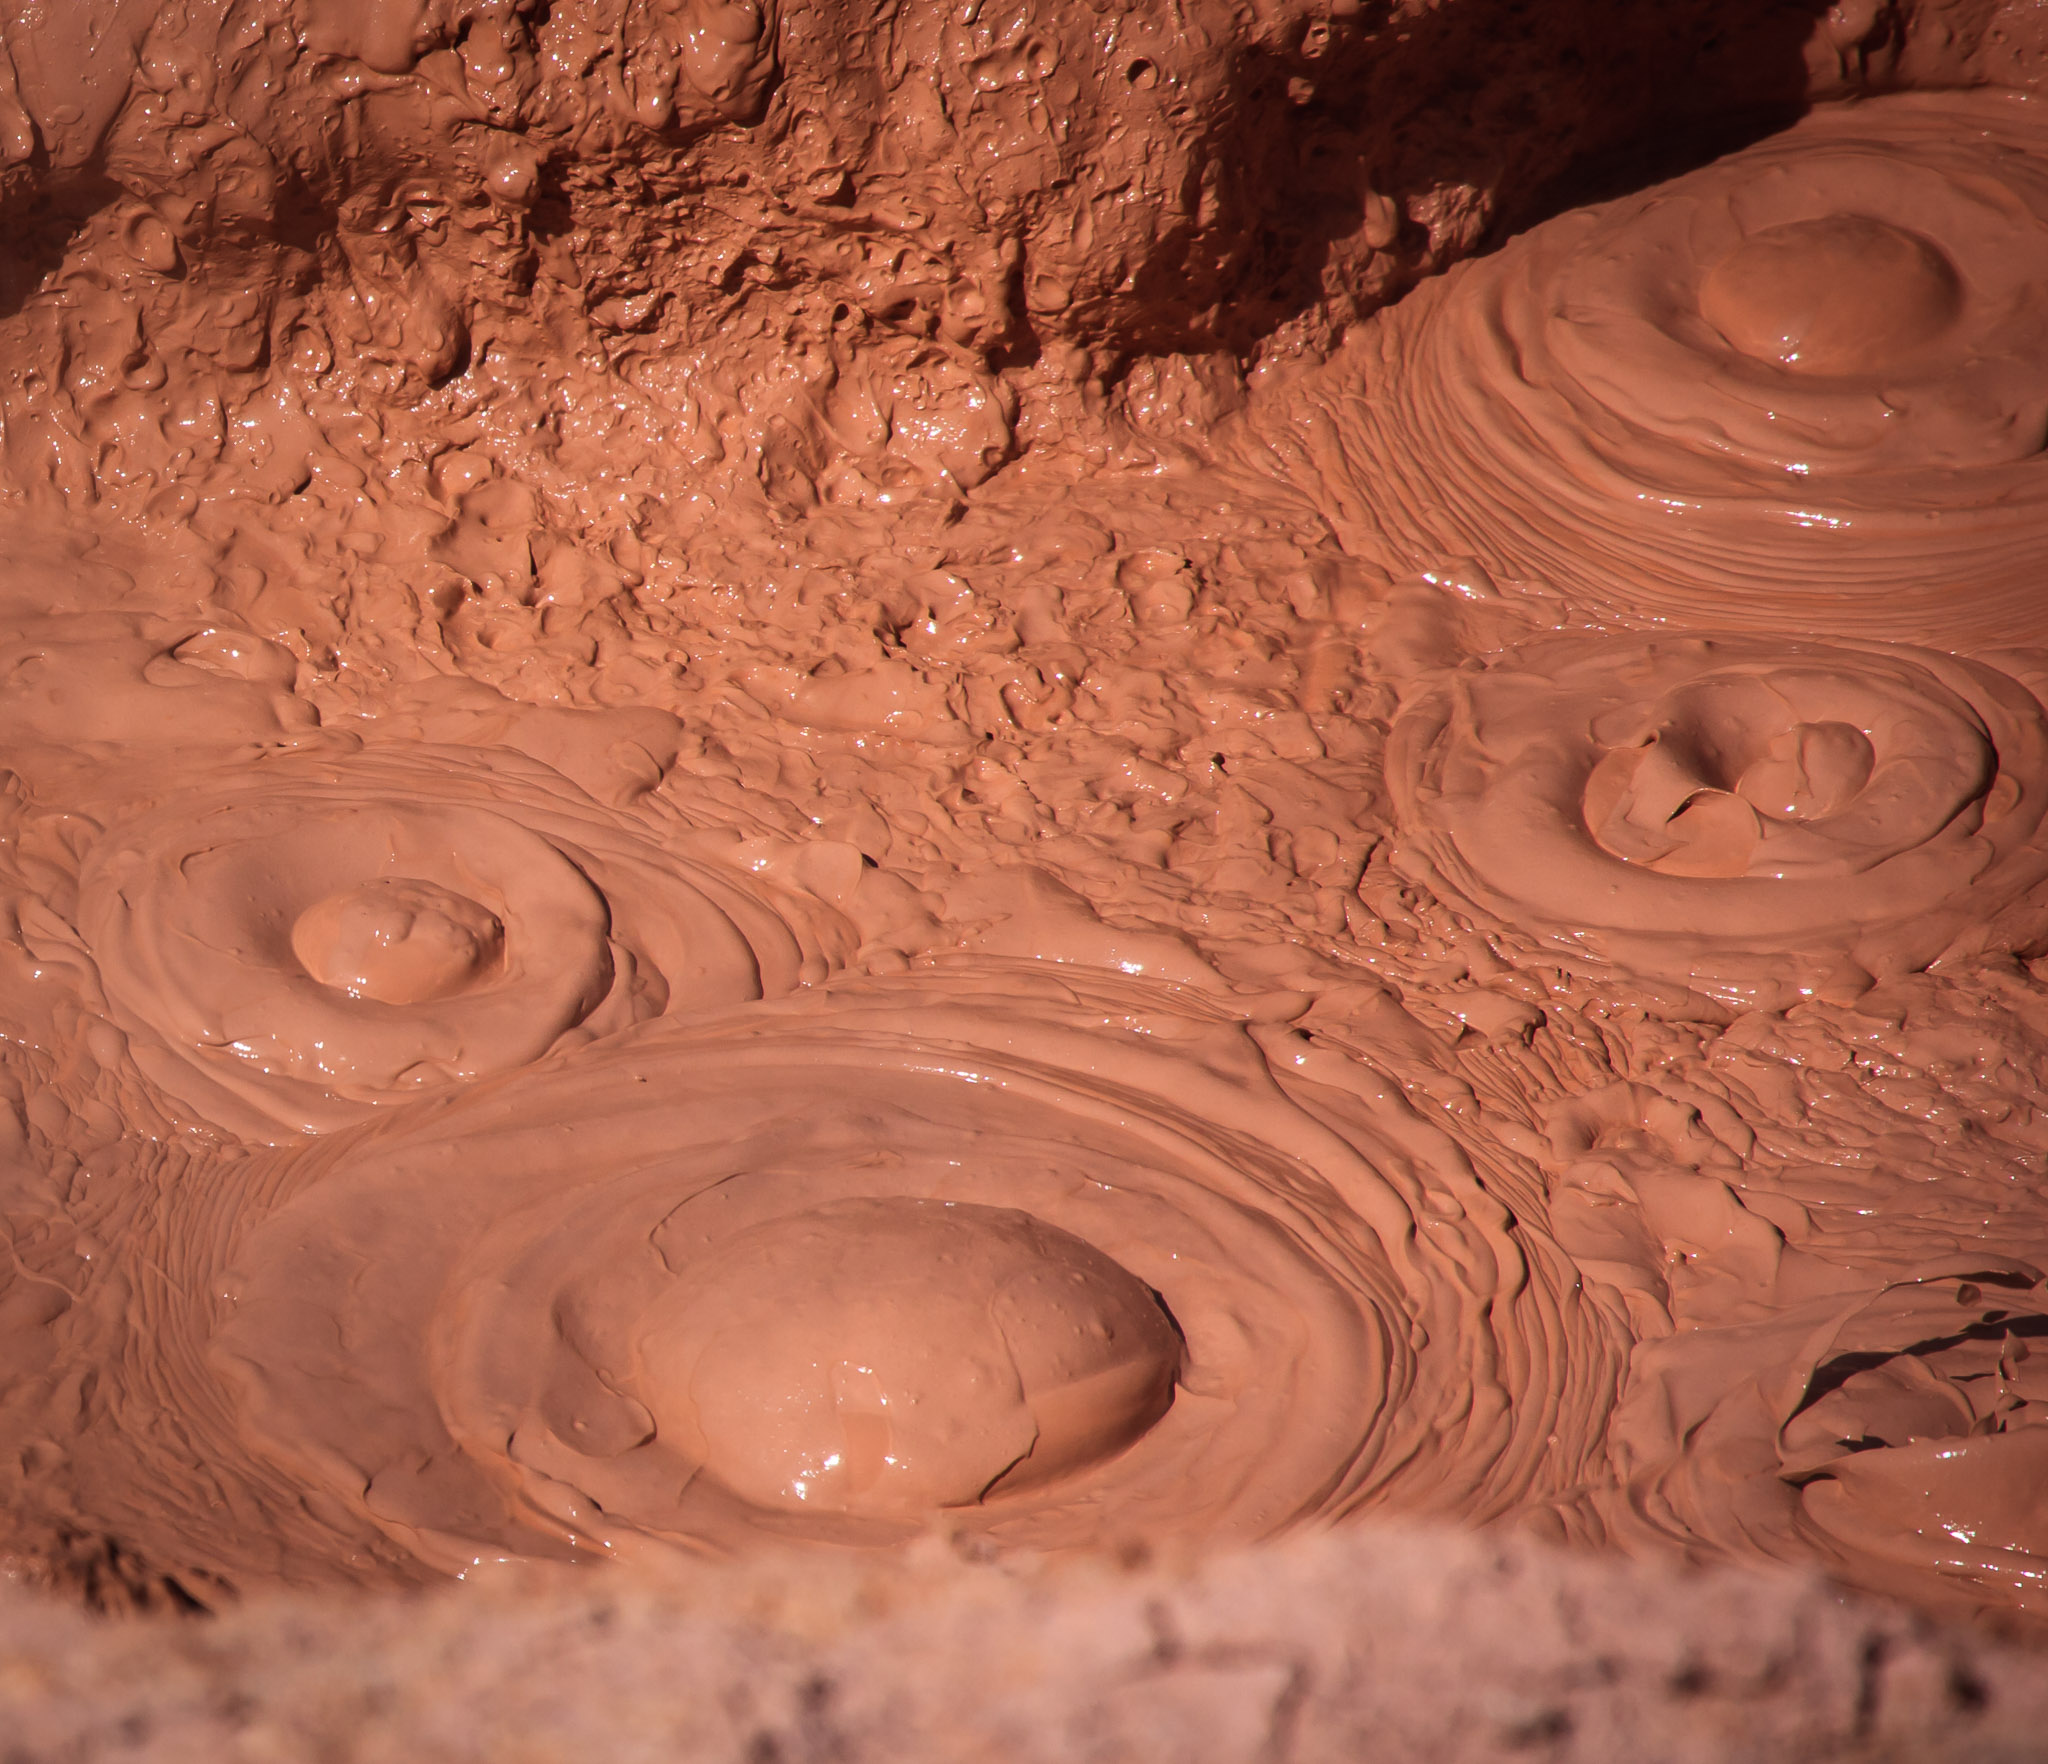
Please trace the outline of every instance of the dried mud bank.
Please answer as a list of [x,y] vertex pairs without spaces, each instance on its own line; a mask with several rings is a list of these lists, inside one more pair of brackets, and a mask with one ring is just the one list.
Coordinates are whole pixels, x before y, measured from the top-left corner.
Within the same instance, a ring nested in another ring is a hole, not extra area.
[[666,1560],[788,1543],[875,1548],[938,1531],[997,1553],[1250,1542],[1368,1514],[1504,1527],[1663,1559],[1795,1563],[1942,1613],[2027,1625],[2047,1614],[2048,631],[2030,568],[2044,530],[2048,148],[2032,34],[1995,7],[1362,8],[953,8],[190,0],[9,16],[0,205],[20,244],[0,299],[0,1184],[0,1541],[15,1576],[113,1606],[223,1606],[253,1589],[420,1584],[503,1558]]
[[1006,1574],[920,1554],[864,1563],[767,1558],[745,1573],[580,1577],[566,1588],[472,1588],[413,1600],[265,1596],[208,1624],[101,1624],[15,1596],[0,1601],[0,1704],[15,1755],[25,1759],[420,1759],[995,1759],[1010,1763],[1170,1758],[1192,1764],[1378,1759],[1394,1764],[1745,1759],[1761,1764],[2004,1764],[2037,1757],[2048,1700],[2035,1655],[1927,1628],[1893,1609],[1842,1599],[1808,1577],[1723,1571],[1681,1575],[1459,1534],[1363,1528],[1183,1567]]

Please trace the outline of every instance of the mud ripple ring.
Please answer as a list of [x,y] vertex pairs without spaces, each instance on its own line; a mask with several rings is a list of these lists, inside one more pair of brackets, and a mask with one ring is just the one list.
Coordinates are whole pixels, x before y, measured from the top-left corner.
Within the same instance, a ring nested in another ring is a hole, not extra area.
[[1364,456],[1386,463],[1376,502],[1396,539],[1427,553],[1476,554],[1500,577],[1547,580],[1605,620],[1772,627],[1987,647],[2048,638],[2037,564],[2048,528],[2048,306],[2048,108],[2020,95],[1923,93],[1817,112],[1784,134],[1654,189],[1549,221],[1424,291],[1373,327],[1372,395],[1332,414],[1375,430]]
[[113,1016],[149,1077],[209,1122],[259,1140],[335,1129],[376,1108],[501,1071],[665,1012],[710,1009],[780,991],[825,971],[813,922],[735,867],[712,861],[689,827],[656,828],[602,808],[549,768],[516,755],[421,748],[398,753],[281,756],[251,773],[203,784],[110,831],[89,857],[81,883],[80,928]]
[[1739,636],[1563,638],[1518,650],[1483,671],[1456,675],[1397,722],[1387,771],[1401,825],[1395,865],[1477,921],[1515,929],[1567,958],[1677,982],[1735,1002],[1781,1004],[1837,979],[1905,972],[2000,940],[1999,918],[2048,873],[2048,853],[2038,835],[2048,796],[2048,722],[2035,695],[2012,677],[1954,657],[1894,646],[1798,643]]
[[433,1564],[463,1563],[482,1551],[567,1555],[785,1540],[883,1544],[940,1523],[1033,1549],[1165,1534],[1250,1538],[1370,1503],[1479,1517],[1583,1476],[1626,1348],[1556,1253],[1487,1196],[1462,1160],[1391,1095],[1362,1101],[1353,1061],[1270,1063],[1242,1023],[1186,1015],[1144,985],[1001,975],[836,987],[700,1029],[653,1024],[540,1074],[443,1098],[299,1153],[291,1199],[240,1241],[214,1354],[240,1396],[248,1435]]

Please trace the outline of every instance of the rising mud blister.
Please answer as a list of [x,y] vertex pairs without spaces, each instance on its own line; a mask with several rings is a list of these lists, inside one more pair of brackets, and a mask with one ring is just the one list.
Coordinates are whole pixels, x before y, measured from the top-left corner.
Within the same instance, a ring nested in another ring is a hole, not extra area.
[[1996,942],[2040,935],[2032,921],[2000,924],[2048,872],[2039,826],[2048,801],[2048,717],[2029,688],[1992,669],[1926,650],[1705,635],[1555,639],[1512,652],[1451,681],[1402,714],[1388,746],[1388,776],[1401,832],[1394,866],[1480,920],[1545,941],[1563,957],[1602,961],[1752,1006],[1781,1007],[1827,986],[1915,971]]
[[[1208,104],[1238,153],[1245,56],[1290,57],[1289,111],[1336,129],[1317,84],[1396,52],[1361,15],[1294,39],[949,28],[926,106],[898,25],[866,146],[802,97],[867,51],[753,4],[667,13],[390,6],[122,26],[71,71],[134,89],[88,106],[15,40],[14,106],[46,153],[0,176],[50,260],[0,321],[9,528],[0,639],[0,1485],[10,1563],[108,1602],[217,1601],[265,1584],[407,1584],[513,1557],[575,1562],[953,1537],[969,1553],[1245,1540],[1387,1512],[1499,1526],[1647,1554],[1804,1562],[1935,1608],[2040,1615],[2048,1246],[2048,652],[2035,576],[2048,424],[2048,135],[2024,93],[1909,93],[1838,103],[1664,183],[1550,218],[1476,257],[1494,198],[1409,142],[1372,143],[1313,298],[1284,277],[1253,302],[1244,192],[1222,177],[1009,187],[1000,168],[1066,150],[1027,118],[1057,95],[1095,162],[1209,151],[1152,93]],[[916,169],[955,144],[973,191]]]
[[567,779],[513,752],[489,756],[420,744],[329,760],[302,753],[196,781],[134,820],[115,823],[89,850],[79,881],[78,927],[112,1019],[127,1035],[143,1070],[203,1119],[251,1139],[319,1132],[447,1085],[509,1070],[656,1015],[705,1013],[819,978],[851,947],[852,931],[824,903],[778,892],[729,859],[739,839],[702,834],[678,818],[636,823],[587,799]]
[[721,1549],[774,1538],[869,1543],[914,1535],[937,1513],[1000,1542],[1043,1549],[1111,1537],[1254,1537],[1370,1504],[1477,1515],[1572,1491],[1576,1476],[1547,1443],[1559,1428],[1585,1439],[1613,1394],[1620,1343],[1612,1318],[1575,1295],[1565,1259],[1485,1193],[1465,1160],[1382,1086],[1268,1053],[1244,1025],[1179,1008],[1160,988],[967,970],[862,987],[715,1032],[642,1032],[546,1085],[495,1086],[313,1156],[285,1180],[304,1191],[236,1246],[215,1354],[240,1387],[251,1438],[298,1463],[441,1567],[492,1549],[627,1551],[651,1538]]
[[1401,547],[1477,556],[1497,576],[1548,581],[1604,621],[1872,636],[1985,648],[2044,641],[2032,565],[2045,518],[2036,466],[2048,426],[2038,285],[2048,270],[2048,198],[2041,103],[2029,94],[1901,94],[1815,113],[1781,135],[1654,189],[1557,217],[1452,273],[1352,340],[1362,397],[1330,400],[1328,410],[1370,486],[1372,516]]

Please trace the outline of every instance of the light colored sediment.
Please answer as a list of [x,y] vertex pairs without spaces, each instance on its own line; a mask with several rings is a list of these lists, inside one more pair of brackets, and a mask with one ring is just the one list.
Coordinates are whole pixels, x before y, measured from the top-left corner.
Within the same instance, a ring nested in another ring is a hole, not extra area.
[[986,1759],[1015,1764],[1157,1759],[1182,1764],[1492,1764],[1493,1760],[1908,1764],[2000,1764],[2038,1757],[2048,1688],[2033,1659],[1831,1593],[1808,1578],[1723,1571],[1680,1577],[1467,1536],[1367,1529],[1187,1568],[1028,1570],[962,1566],[937,1551],[886,1567],[767,1559],[744,1575],[704,1569],[687,1580],[591,1578],[550,1590],[478,1587],[402,1601],[267,1599],[207,1622],[99,1625],[17,1596],[0,1601],[0,1720],[20,1764],[90,1759],[447,1760],[861,1761]]

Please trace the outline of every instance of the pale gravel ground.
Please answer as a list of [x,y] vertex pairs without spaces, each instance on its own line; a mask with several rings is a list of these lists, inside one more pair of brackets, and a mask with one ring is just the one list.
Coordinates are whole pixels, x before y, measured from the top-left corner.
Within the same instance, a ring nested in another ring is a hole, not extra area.
[[1183,1567],[1009,1571],[959,1564],[939,1553],[868,1566],[810,1560],[654,1579],[617,1572],[384,1601],[262,1599],[217,1620],[100,1622],[19,1594],[0,1600],[0,1762],[89,1759],[351,1761],[738,1760],[756,1764],[973,1759],[1058,1764],[1154,1759],[1183,1764],[1533,1760],[1678,1764],[1709,1760],[2024,1760],[2048,1757],[2048,1659],[1841,1596],[1811,1577],[1723,1572],[1683,1575],[1461,1534],[1366,1530]]

